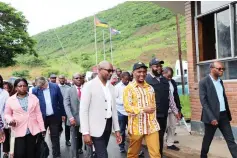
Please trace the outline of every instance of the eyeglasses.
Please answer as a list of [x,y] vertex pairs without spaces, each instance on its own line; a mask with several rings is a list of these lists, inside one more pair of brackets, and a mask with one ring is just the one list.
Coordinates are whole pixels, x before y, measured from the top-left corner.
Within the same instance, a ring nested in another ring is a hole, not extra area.
[[20,87],[24,87],[25,88],[29,86],[25,85],[19,85],[16,87],[22,88]]
[[112,69],[106,69],[102,68],[102,69],[107,71],[109,73],[113,73],[115,71]]
[[219,70],[217,71],[222,71],[220,70],[225,71],[225,68],[216,68],[215,66],[215,69]]

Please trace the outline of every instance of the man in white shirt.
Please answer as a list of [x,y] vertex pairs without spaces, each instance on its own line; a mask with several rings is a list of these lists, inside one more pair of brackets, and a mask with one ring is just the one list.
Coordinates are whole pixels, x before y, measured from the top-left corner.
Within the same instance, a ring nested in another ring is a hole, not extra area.
[[86,83],[83,88],[81,97],[80,108],[80,119],[81,131],[83,135],[84,140],[87,145],[94,145],[95,149],[96,157],[99,158],[108,158],[107,146],[110,138],[112,127],[115,132],[116,139],[118,144],[121,143],[121,138],[119,130],[119,126],[117,112],[114,92],[114,88],[109,81],[114,71],[113,67],[110,63],[106,61],[101,61],[98,66],[98,76],[94,79]]
[[121,75],[121,80],[115,87],[115,93],[116,105],[118,113],[118,117],[120,129],[120,133],[122,137],[122,141],[120,145],[119,143],[120,151],[122,153],[126,152],[125,151],[125,145],[126,131],[126,127],[128,124],[128,115],[124,108],[123,95],[124,88],[128,85],[131,77],[129,72],[123,72]]

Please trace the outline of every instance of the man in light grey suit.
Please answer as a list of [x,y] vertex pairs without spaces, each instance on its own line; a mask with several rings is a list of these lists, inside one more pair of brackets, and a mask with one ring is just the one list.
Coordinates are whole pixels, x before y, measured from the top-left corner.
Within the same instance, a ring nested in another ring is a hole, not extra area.
[[119,126],[117,113],[116,106],[114,88],[109,81],[114,71],[112,64],[106,61],[102,61],[98,66],[98,76],[94,79],[86,83],[83,88],[80,106],[80,115],[81,131],[83,135],[84,140],[87,145],[94,145],[95,149],[96,157],[99,158],[108,158],[107,147],[111,133],[112,126],[115,132],[116,138],[118,145],[122,141],[119,130]]
[[84,83],[84,75],[78,74],[80,73],[75,73],[72,78],[73,82],[74,85],[70,88],[67,91],[64,100],[64,105],[67,116],[69,121],[67,123],[71,126],[72,144],[72,152],[73,158],[77,158],[80,156],[78,155],[83,153],[82,148],[83,143],[82,142],[82,135],[79,131],[80,124],[79,113],[80,104],[81,94],[81,90]]

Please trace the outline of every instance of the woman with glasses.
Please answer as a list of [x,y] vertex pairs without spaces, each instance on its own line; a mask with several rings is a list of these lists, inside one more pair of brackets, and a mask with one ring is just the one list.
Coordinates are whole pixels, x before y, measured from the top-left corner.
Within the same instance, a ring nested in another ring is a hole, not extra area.
[[7,100],[5,110],[5,118],[7,122],[11,126],[14,133],[15,139],[14,158],[35,158],[35,150],[37,134],[38,134],[45,131],[44,123],[43,120],[42,115],[39,104],[39,101],[36,96],[27,92],[28,88],[28,84],[26,80],[27,79],[22,78],[15,80],[14,87],[16,91],[16,94],[12,96]]

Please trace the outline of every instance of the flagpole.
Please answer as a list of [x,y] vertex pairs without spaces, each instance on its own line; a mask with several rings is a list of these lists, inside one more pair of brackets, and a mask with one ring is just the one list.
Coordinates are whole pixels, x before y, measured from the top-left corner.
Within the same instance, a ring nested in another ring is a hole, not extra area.
[[105,43],[104,32],[104,28],[102,32],[103,32],[103,42],[104,54],[104,62],[106,60],[105,47]]
[[97,41],[96,28],[95,15],[94,16],[94,30],[95,42],[95,46],[96,60],[96,65],[98,65],[98,58],[97,45]]
[[111,30],[111,26],[110,29],[110,41],[111,55],[111,61],[113,65],[113,57],[112,44],[112,39]]

